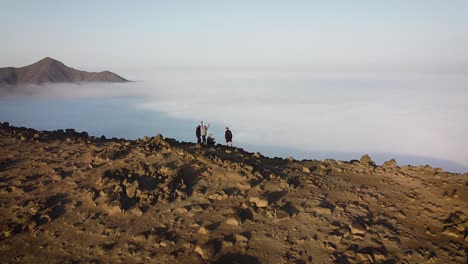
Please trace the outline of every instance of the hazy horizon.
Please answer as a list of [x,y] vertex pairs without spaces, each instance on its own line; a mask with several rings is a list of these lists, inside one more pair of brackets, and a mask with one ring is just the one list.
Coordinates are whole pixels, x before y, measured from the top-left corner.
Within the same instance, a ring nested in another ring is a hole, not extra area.
[[90,71],[111,70],[130,79],[138,79],[137,72],[169,68],[223,68],[250,69],[280,68],[284,70],[303,69],[325,71],[341,71],[422,72],[426,71],[449,72],[468,72],[468,33],[466,29],[468,8],[468,2],[461,0],[447,2],[435,1],[375,1],[365,0],[349,2],[335,1],[254,1],[201,1],[193,2],[141,1],[137,4],[125,1],[99,1],[61,2],[50,0],[37,2],[0,0],[0,30],[5,38],[0,44],[0,67],[11,66],[24,66],[48,56],[55,58],[74,68]]

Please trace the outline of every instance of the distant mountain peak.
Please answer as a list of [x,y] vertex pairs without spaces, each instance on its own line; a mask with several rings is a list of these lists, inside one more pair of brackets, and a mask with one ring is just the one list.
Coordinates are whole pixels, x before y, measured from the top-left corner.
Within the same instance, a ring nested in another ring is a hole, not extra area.
[[30,84],[56,83],[71,82],[127,82],[126,79],[114,73],[108,71],[96,72],[92,72],[80,71],[69,67],[57,60],[50,57],[45,57],[37,62],[28,66],[17,68],[10,67],[4,68],[0,68],[0,85],[7,85]]
[[41,60],[37,62],[58,62],[58,60],[56,60],[50,57],[46,57]]
[[63,63],[57,60],[50,57],[46,57],[42,59],[33,64],[33,65],[36,64],[63,64]]
[[30,66],[31,66],[35,65],[39,67],[43,70],[47,70],[52,67],[68,67],[59,61],[49,57],[45,57],[44,59],[38,61]]

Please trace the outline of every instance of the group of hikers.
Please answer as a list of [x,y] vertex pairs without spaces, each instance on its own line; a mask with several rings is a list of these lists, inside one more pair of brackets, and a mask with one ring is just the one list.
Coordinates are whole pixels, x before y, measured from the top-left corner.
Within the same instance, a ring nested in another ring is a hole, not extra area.
[[[208,125],[204,125],[203,121],[201,121],[201,124],[196,127],[196,130],[197,144],[215,145],[216,144],[215,139],[212,135],[213,134],[208,134],[208,130],[210,126],[209,122]],[[228,129],[230,128],[226,127],[225,135],[226,145],[232,147],[232,132]]]

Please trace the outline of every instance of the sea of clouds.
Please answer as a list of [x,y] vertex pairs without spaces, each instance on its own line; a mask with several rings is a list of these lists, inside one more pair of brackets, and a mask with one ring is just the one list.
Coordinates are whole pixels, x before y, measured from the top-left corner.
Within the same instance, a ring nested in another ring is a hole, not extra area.
[[[252,151],[256,146],[272,155],[285,155],[290,150],[292,156],[314,158],[337,158],[346,159],[359,158],[358,153],[373,153],[380,162],[387,158],[396,157],[399,163],[428,163],[461,172],[468,167],[467,153],[468,145],[468,74],[388,74],[366,73],[333,73],[298,71],[169,71],[160,71],[130,83],[116,84],[80,84],[29,86],[1,92],[2,100],[18,100],[22,97],[52,98],[57,100],[116,97],[127,98],[139,98],[130,107],[144,111],[155,111],[164,113],[181,122],[193,122],[193,127],[201,120],[212,123],[212,132],[216,132],[218,140],[223,138],[224,127],[229,126],[234,134],[234,143],[240,146],[249,146]],[[193,131],[189,130],[183,139],[192,138]]]

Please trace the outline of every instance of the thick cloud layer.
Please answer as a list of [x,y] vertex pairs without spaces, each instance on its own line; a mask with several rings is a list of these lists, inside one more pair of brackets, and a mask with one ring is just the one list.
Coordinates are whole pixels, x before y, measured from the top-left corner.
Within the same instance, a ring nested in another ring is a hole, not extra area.
[[[46,98],[58,98],[133,97],[142,98],[131,105],[138,109],[163,112],[176,119],[193,120],[194,125],[201,120],[212,123],[214,132],[221,138],[224,127],[228,126],[234,131],[234,142],[240,145],[266,145],[280,148],[293,149],[304,152],[341,153],[391,153],[448,160],[468,166],[465,151],[468,147],[468,124],[468,76],[449,74],[401,75],[354,74],[295,72],[209,72],[191,71],[187,72],[162,72],[155,74],[152,81],[141,81],[125,84],[111,84],[53,85],[21,88],[15,95],[4,96],[4,100],[26,94]],[[192,137],[192,131],[187,131],[187,139]]]

